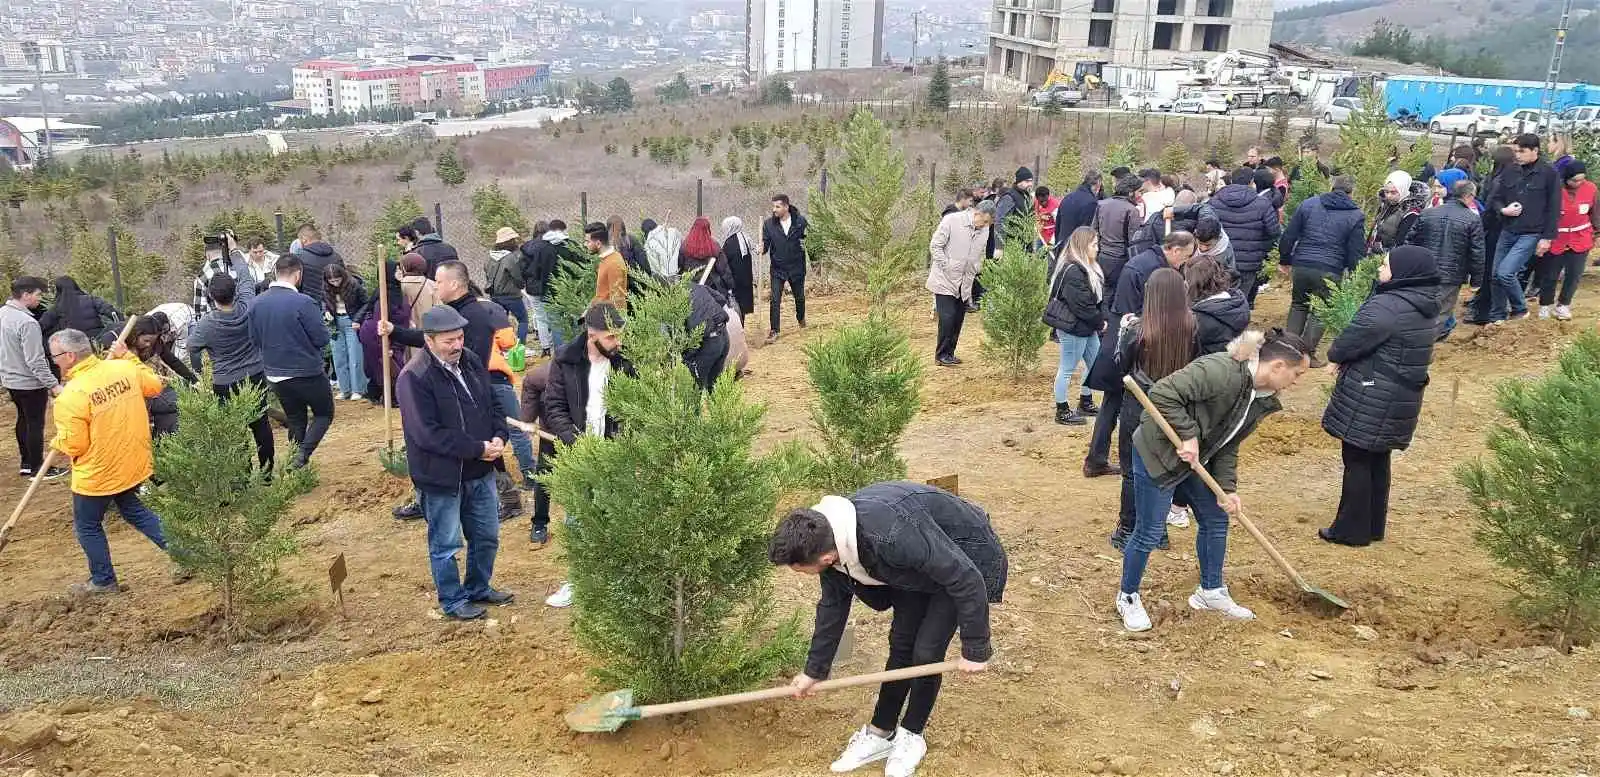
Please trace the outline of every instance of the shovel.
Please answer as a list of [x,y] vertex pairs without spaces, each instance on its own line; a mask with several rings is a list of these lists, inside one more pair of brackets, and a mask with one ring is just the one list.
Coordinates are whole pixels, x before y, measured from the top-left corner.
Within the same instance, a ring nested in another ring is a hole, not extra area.
[[[1247,518],[1241,510],[1233,516],[1258,543],[1272,560],[1295,584],[1304,593],[1312,595],[1341,609],[1347,609],[1351,606],[1340,597],[1311,585],[1296,570],[1278,551],[1268,538]],[[1176,432],[1156,408],[1145,393],[1130,376],[1124,376],[1123,381],[1124,388],[1136,398],[1174,446],[1178,446],[1182,443]],[[1226,493],[1205,468],[1196,461],[1191,466],[1217,497],[1219,504],[1226,501]]]
[[[57,454],[55,449],[47,448],[43,462],[35,474],[17,506],[13,511],[4,525],[0,527],[0,551],[8,544],[11,532],[42,481],[46,472],[52,465]],[[129,317],[115,342],[125,342],[139,316],[135,315]]]
[[506,416],[504,420],[510,427],[521,431],[527,434],[536,436],[541,439],[554,443],[560,443],[559,438],[539,428],[537,424],[525,422],[510,416]]
[[[794,692],[789,686],[782,686],[768,689],[641,707],[633,705],[633,690],[624,689],[598,695],[580,704],[564,717],[572,730],[583,732],[615,732],[628,722],[752,702],[776,700],[792,697]],[[819,682],[812,689],[813,693],[917,678],[947,673],[957,668],[957,661],[944,662],[884,671]]]
[[[392,382],[391,377],[392,363],[389,334],[380,335],[380,359],[382,363],[383,391],[384,404],[383,413],[383,424],[385,428],[386,442],[385,448],[379,452],[380,462],[384,470],[392,475],[403,478],[408,477],[409,473],[404,448],[396,449],[394,443],[394,431],[391,421],[392,403]],[[387,328],[381,325],[389,323],[388,308],[387,279],[380,277],[378,281],[378,291],[380,312],[380,333]],[[380,261],[380,276],[383,271],[383,265]]]

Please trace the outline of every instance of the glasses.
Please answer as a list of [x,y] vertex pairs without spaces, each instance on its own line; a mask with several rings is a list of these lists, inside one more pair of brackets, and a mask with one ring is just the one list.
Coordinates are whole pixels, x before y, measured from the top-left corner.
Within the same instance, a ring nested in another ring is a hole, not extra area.
[[72,352],[53,352],[49,355],[51,359],[54,360],[66,355],[68,355]]

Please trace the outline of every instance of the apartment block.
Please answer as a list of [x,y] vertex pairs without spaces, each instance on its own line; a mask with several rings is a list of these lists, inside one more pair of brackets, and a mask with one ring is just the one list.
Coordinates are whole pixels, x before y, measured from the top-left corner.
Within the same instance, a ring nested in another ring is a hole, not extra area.
[[549,65],[544,63],[484,63],[472,61],[445,61],[323,60],[305,62],[292,69],[294,100],[306,102],[311,114],[352,113],[398,107],[426,108],[451,103],[461,104],[523,97],[542,91],[549,79]]
[[1189,60],[1204,59],[1232,49],[1267,51],[1273,20],[1273,0],[996,0],[991,21],[987,88],[997,91],[1013,91],[1041,85],[1054,69],[1073,75],[1078,62],[1135,67],[1162,67]]
[[746,62],[749,77],[760,79],[772,74],[823,69],[863,68],[875,66],[882,61],[884,0],[746,0]]

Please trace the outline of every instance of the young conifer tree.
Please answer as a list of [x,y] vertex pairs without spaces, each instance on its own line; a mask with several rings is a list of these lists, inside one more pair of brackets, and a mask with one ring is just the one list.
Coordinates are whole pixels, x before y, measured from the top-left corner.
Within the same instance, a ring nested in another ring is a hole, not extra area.
[[844,325],[824,339],[805,346],[808,379],[818,398],[812,409],[812,422],[822,441],[812,452],[815,462],[811,481],[827,493],[847,494],[876,481],[904,478],[907,470],[898,450],[900,439],[919,408],[923,368],[903,327],[890,320],[886,313],[877,312],[866,319]]
[[1073,131],[1062,134],[1055,156],[1045,177],[1052,190],[1063,196],[1077,187],[1083,181],[1083,158],[1078,136]]
[[526,238],[530,229],[527,220],[510,196],[499,186],[499,182],[495,181],[488,185],[475,189],[471,197],[471,205],[477,229],[477,235],[483,246],[490,247],[494,246],[494,236],[501,227],[510,227]]
[[983,298],[983,355],[997,364],[1013,379],[1022,377],[1037,366],[1040,350],[1048,340],[1049,330],[1040,318],[1048,300],[1045,251],[1035,252],[1018,241],[1009,240],[1003,245],[1000,258],[986,261],[980,276],[985,290]]
[[765,682],[804,653],[803,635],[796,616],[777,618],[766,548],[781,486],[791,470],[784,451],[758,456],[753,449],[766,410],[744,399],[741,385],[726,372],[709,394],[699,389],[681,355],[700,334],[684,330],[690,309],[686,284],[666,287],[648,280],[642,292],[630,298],[631,317],[622,333],[623,351],[638,375],[612,374],[605,390],[606,410],[621,428],[614,439],[585,436],[561,452],[545,482],[572,518],[562,537],[575,602],[574,627],[577,642],[599,663],[592,672],[607,687],[631,687],[640,701],[664,701],[739,691]]

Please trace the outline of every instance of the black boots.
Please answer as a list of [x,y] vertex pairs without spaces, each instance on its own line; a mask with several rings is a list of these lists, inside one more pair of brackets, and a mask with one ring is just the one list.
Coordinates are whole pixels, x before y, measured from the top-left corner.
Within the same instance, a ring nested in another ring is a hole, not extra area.
[[1100,410],[1099,406],[1095,404],[1091,395],[1081,395],[1078,408],[1078,413],[1083,416],[1090,417],[1096,416]]
[[1062,425],[1077,426],[1081,426],[1087,424],[1086,418],[1073,410],[1069,402],[1058,402],[1056,405],[1055,422]]

